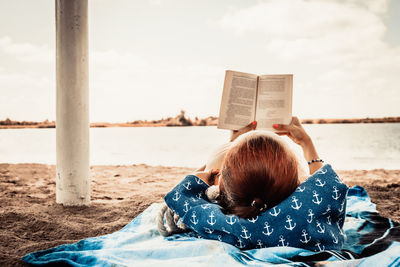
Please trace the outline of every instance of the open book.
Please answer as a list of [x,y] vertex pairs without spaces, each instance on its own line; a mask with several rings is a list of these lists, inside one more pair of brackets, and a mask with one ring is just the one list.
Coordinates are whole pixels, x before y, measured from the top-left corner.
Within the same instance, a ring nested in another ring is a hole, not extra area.
[[293,74],[271,75],[257,75],[227,70],[225,78],[218,123],[218,128],[225,129],[237,130],[249,124],[254,121],[257,121],[257,129],[262,129],[273,130],[272,124],[290,124],[292,116],[292,98]]

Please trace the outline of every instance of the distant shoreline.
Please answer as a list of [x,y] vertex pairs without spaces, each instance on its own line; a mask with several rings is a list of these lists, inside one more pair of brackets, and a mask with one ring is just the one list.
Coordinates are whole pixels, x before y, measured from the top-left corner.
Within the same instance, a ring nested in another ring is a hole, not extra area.
[[[219,118],[212,116],[202,119],[195,118],[194,120],[185,117],[184,112],[174,118],[170,117],[166,119],[148,121],[146,120],[139,120],[131,122],[119,123],[98,122],[90,123],[90,128],[126,127],[158,127],[203,126],[217,126]],[[370,118],[330,118],[302,119],[302,124],[339,124],[362,123],[400,123],[400,117],[392,117]],[[46,120],[42,122],[24,121],[13,121],[9,119],[4,120],[0,120],[0,129],[12,129],[35,128],[55,128],[55,121],[50,121]]]

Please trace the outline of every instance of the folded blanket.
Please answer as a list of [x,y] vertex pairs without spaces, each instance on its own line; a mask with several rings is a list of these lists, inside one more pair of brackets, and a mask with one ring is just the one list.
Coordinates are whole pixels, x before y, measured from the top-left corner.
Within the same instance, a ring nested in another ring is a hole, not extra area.
[[343,228],[347,236],[342,250],[326,250],[322,252],[314,252],[309,250],[290,247],[274,247],[246,250],[242,250],[232,245],[222,242],[197,238],[197,234],[191,232],[175,235],[165,238],[158,234],[156,220],[160,204],[153,204],[121,230],[109,235],[85,239],[73,244],[68,244],[42,251],[31,253],[23,257],[23,261],[34,265],[59,264],[68,264],[72,266],[160,266],[226,266],[245,265],[284,264],[290,266],[306,266],[318,262],[320,266],[349,266],[400,266],[400,225],[387,218],[379,216],[367,193],[362,187],[357,186],[349,189],[347,199],[346,219]]

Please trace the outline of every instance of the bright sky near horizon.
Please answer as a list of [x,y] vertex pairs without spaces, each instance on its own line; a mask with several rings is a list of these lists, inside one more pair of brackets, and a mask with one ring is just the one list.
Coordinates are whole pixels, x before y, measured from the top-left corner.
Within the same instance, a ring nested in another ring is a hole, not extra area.
[[[400,116],[400,0],[270,0],[262,1],[230,0],[208,1],[180,0],[144,0],[140,1],[118,0],[89,0],[90,94],[90,121],[124,122],[139,119],[155,119],[177,115],[181,109],[187,110],[187,115],[203,117],[218,114],[225,69],[229,69],[260,74],[294,73],[293,113],[303,118],[338,117],[361,117]],[[55,0],[0,0],[0,120],[8,117],[14,120],[55,120]]]

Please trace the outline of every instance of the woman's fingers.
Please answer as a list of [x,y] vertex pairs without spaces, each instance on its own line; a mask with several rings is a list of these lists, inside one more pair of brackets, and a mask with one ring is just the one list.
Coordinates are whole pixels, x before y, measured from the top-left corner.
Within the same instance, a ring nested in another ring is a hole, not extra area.
[[275,124],[274,123],[273,128],[279,131],[281,131],[290,132],[290,131],[293,127],[291,125],[279,124]]
[[297,128],[296,127],[301,125],[300,120],[299,121],[298,117],[293,116],[291,121],[290,124],[275,124],[274,123],[273,128],[280,131],[283,131],[290,132]]
[[258,122],[254,121],[253,122],[244,127],[239,130],[241,133],[245,133],[252,130],[256,129],[257,125],[257,123]]
[[233,141],[239,136],[242,134],[243,134],[252,130],[255,130],[257,126],[257,122],[255,121],[253,121],[253,122],[242,128],[238,130],[233,130],[231,134],[231,141]]
[[291,124],[294,125],[301,125],[300,120],[299,121],[298,117],[293,116],[292,119]]

